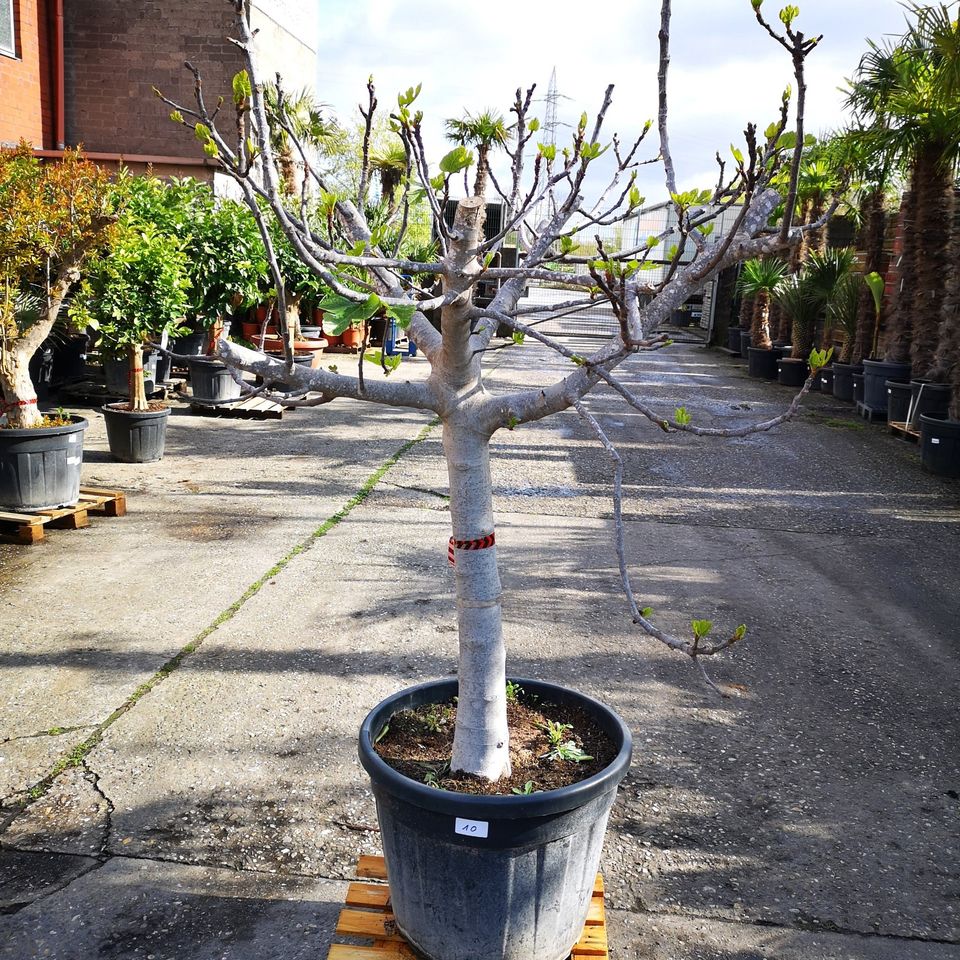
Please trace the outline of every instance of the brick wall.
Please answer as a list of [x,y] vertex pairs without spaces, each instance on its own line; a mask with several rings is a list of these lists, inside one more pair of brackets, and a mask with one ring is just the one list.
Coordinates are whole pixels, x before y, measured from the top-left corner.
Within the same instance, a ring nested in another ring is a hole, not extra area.
[[52,146],[53,113],[48,13],[46,0],[14,0],[14,27],[17,50],[15,59],[0,53],[0,143],[16,143],[23,137],[39,148]]
[[169,110],[150,91],[155,86],[173,99],[193,105],[193,80],[182,65],[188,59],[202,70],[207,104],[213,108],[219,95],[227,97],[226,111],[230,103],[230,79],[239,68],[239,53],[225,38],[231,34],[231,10],[224,0],[73,0],[65,5],[66,135],[69,144],[83,143],[88,151],[171,156],[199,156],[199,146],[187,130],[169,121]]

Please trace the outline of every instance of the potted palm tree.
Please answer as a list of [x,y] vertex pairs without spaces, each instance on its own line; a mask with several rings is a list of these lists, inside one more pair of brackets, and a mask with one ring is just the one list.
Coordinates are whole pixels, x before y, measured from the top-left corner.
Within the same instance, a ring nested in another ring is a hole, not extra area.
[[0,507],[19,512],[74,504],[79,496],[83,433],[88,422],[79,416],[51,417],[38,411],[36,390],[30,376],[30,361],[54,327],[87,259],[107,240],[113,221],[114,194],[108,175],[84,159],[79,151],[67,150],[61,163],[42,165],[26,142],[14,149],[0,148],[0,341]]
[[753,299],[753,308],[751,332],[751,345],[748,350],[748,369],[750,376],[774,380],[777,376],[777,356],[773,349],[770,333],[770,306],[773,293],[786,274],[787,264],[777,257],[751,258],[745,262],[738,282],[742,295]]
[[175,336],[180,332],[183,317],[188,305],[188,264],[182,241],[128,215],[122,221],[109,248],[91,263],[71,310],[73,316],[99,329],[101,353],[126,359],[129,397],[126,402],[107,404],[100,410],[104,414],[111,454],[119,461],[141,463],[159,460],[163,456],[169,407],[161,402],[147,400],[144,370],[144,344],[161,338],[163,334]]
[[869,52],[862,58],[851,87],[850,99],[868,123],[864,135],[878,153],[905,165],[909,172],[909,183],[901,209],[902,251],[899,274],[899,289],[886,338],[883,358],[864,360],[864,406],[877,416],[886,416],[886,381],[942,376],[934,365],[944,298],[955,168],[960,151],[960,77],[956,68],[957,23],[945,4],[911,8],[912,21],[902,38],[880,45],[871,43]]

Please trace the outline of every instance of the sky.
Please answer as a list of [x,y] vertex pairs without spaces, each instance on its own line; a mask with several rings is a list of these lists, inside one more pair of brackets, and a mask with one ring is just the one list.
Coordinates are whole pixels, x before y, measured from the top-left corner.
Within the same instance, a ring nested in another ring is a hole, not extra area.
[[[450,146],[443,138],[443,119],[496,107],[507,117],[516,87],[537,83],[536,97],[546,96],[552,69],[556,67],[560,120],[575,124],[584,109],[593,117],[608,83],[615,83],[614,102],[605,127],[606,139],[616,131],[624,142],[637,135],[647,119],[656,119],[658,0],[608,1],[596,8],[585,2],[502,0],[455,4],[433,0],[321,0],[317,94],[345,124],[357,118],[356,105],[364,99],[367,76],[374,75],[382,110],[396,106],[396,93],[420,82],[424,86],[418,105],[424,111],[427,146],[434,166]],[[756,24],[749,0],[674,0],[670,78],[670,136],[680,189],[711,186],[716,178],[714,152],[728,157],[730,143],[741,144],[743,128],[753,119],[762,129],[777,116],[781,91],[793,79],[790,58]],[[869,37],[877,41],[903,32],[904,9],[896,0],[795,0],[801,11],[794,28],[825,37],[808,59],[807,129],[816,134],[843,124],[843,79],[852,75]],[[666,198],[659,166],[642,168],[638,181],[649,204]],[[779,0],[765,0],[764,13],[776,22]],[[648,137],[647,157],[656,155],[655,127]],[[571,133],[568,127],[559,127],[558,142]]]

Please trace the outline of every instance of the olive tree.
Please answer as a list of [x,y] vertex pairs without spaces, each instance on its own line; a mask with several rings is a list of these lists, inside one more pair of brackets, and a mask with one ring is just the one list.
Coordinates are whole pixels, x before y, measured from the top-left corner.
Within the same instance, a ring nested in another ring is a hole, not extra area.
[[[668,134],[668,83],[671,1],[662,0],[659,27],[658,116],[635,141],[603,140],[613,88],[608,88],[592,121],[585,113],[564,147],[536,143],[538,123],[531,113],[534,89],[518,90],[510,111],[512,136],[504,145],[510,173],[492,184],[507,208],[502,232],[484,239],[485,201],[472,195],[459,200],[452,228],[442,217],[452,183],[475,159],[462,143],[431,168],[424,148],[423,115],[415,108],[419,87],[400,94],[390,120],[404,147],[407,163],[397,215],[402,228],[413,192],[427,196],[441,247],[438,262],[413,262],[382,246],[382,232],[372,230],[361,214],[362,197],[338,197],[332,208],[335,230],[320,229],[311,217],[309,191],[328,197],[333,192],[301,151],[306,180],[293,203],[285,199],[277,177],[255,41],[240,0],[229,0],[236,8],[236,41],[246,65],[234,80],[230,133],[216,127],[215,108],[205,102],[199,68],[187,63],[197,80],[195,105],[171,104],[173,120],[192,127],[204,150],[234,177],[258,220],[281,302],[284,293],[263,202],[301,259],[330,290],[343,316],[390,316],[402,325],[430,364],[430,374],[422,383],[367,377],[328,370],[309,370],[221,340],[217,353],[230,367],[294,386],[305,404],[325,403],[341,397],[433,412],[439,418],[448,473],[459,636],[459,695],[452,768],[495,780],[509,770],[504,647],[490,467],[491,438],[498,432],[574,408],[589,425],[613,461],[615,529],[621,579],[633,624],[695,663],[709,683],[702,659],[721,653],[745,634],[741,625],[714,639],[710,622],[695,620],[690,637],[675,636],[657,625],[635,594],[625,553],[621,512],[622,459],[583,401],[593,389],[604,384],[665,431],[732,437],[772,428],[794,415],[810,380],[783,415],[745,428],[697,427],[682,407],[669,417],[653,409],[616,377],[618,366],[668,342],[654,332],[658,325],[722,269],[752,257],[788,253],[807,231],[822,226],[832,207],[817,222],[798,227],[791,221],[803,142],[804,61],[819,41],[796,30],[797,8],[785,7],[776,27],[761,14],[762,0],[749,0],[759,24],[790,53],[797,82],[796,110],[789,90],[781,96],[775,120],[762,131],[748,124],[741,146],[719,163],[715,187],[682,192],[678,189]],[[643,204],[634,180],[645,137],[654,127],[659,135],[659,156],[679,225],[622,251],[607,251],[597,237],[594,255],[582,256],[580,240],[627,218]],[[542,307],[517,306],[530,281],[556,281],[559,266],[570,297],[554,308],[561,312],[608,300],[617,320],[617,333],[589,356],[581,355],[528,322]],[[492,393],[484,383],[485,360],[499,326],[543,344],[570,360],[570,373],[545,387]],[[675,249],[666,277],[653,281],[647,269],[652,249],[669,239]],[[511,268],[491,265],[506,235],[516,233],[521,250],[521,265]],[[272,118],[298,144],[280,83]],[[602,155],[609,165],[609,181],[590,202],[585,194]],[[474,303],[474,291],[480,278],[500,281],[499,291],[487,307]],[[711,229],[721,212],[736,210],[731,229],[716,237]],[[375,99],[372,90],[365,118],[369,129]],[[424,315],[439,309],[439,331]],[[411,277],[434,278],[433,284],[415,285]]]

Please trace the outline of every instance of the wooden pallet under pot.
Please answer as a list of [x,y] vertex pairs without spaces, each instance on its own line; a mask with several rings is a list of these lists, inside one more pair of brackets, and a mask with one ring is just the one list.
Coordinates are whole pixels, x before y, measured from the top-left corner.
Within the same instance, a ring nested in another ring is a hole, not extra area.
[[0,511],[0,541],[30,545],[44,541],[46,527],[65,529],[79,529],[89,526],[89,514],[93,513],[108,517],[123,517],[126,513],[126,496],[123,492],[90,487],[81,487],[78,502],[70,507],[33,511],[22,513]]
[[[348,888],[344,907],[340,913],[335,932],[338,937],[355,939],[366,938],[371,942],[365,946],[352,943],[331,943],[327,960],[418,960],[418,956],[397,932],[390,907],[390,888],[385,882],[375,883],[351,882]],[[581,938],[572,949],[571,960],[584,960],[590,958],[608,960],[608,953],[602,876],[597,874],[589,912]],[[387,877],[383,856],[362,856],[357,867],[357,876],[369,880],[386,881]]]

